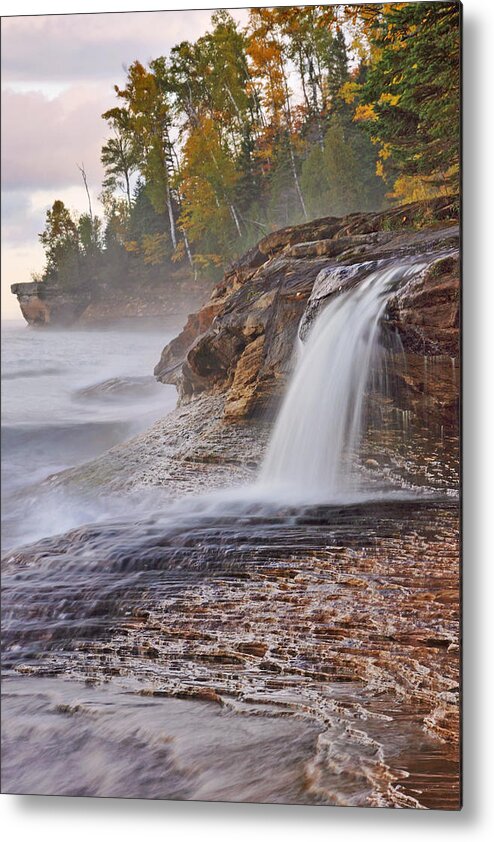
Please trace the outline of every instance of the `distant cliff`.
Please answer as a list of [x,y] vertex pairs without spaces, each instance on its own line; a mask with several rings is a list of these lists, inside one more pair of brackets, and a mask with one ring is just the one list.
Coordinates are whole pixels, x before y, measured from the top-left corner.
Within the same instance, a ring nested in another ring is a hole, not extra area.
[[167,280],[160,286],[142,286],[134,289],[123,286],[119,289],[112,286],[99,285],[95,288],[67,288],[47,281],[12,284],[11,290],[18,300],[23,317],[29,325],[40,327],[69,327],[76,324],[107,324],[117,321],[131,319],[156,319],[169,316],[185,316],[192,310],[202,305],[209,295],[211,285],[206,282],[197,282],[188,277]]

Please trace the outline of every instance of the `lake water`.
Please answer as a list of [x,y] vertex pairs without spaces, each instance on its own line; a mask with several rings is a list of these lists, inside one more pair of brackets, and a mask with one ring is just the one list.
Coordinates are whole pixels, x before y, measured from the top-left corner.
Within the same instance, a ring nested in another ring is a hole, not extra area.
[[169,412],[176,404],[176,389],[158,383],[153,376],[153,369],[164,346],[176,332],[176,328],[81,330],[77,329],[45,331],[27,328],[24,323],[12,321],[2,323],[2,467],[3,547],[26,543],[63,530],[98,516],[99,504],[92,507],[69,498],[68,490],[61,506],[59,498],[51,492],[47,478],[65,469],[85,462],[150,426],[153,421]]
[[[432,466],[421,492],[329,505],[260,499],[260,488],[221,492],[162,506],[156,490],[139,501],[124,494],[113,497],[97,488],[81,497],[72,485],[50,479],[71,466],[81,464],[144,429],[175,406],[176,389],[155,383],[151,371],[173,330],[37,331],[15,324],[5,326],[2,340],[4,549],[2,614],[3,654],[3,792],[408,807],[457,808],[459,796],[458,715],[458,499],[448,493],[450,476],[444,443],[432,454],[427,440],[413,454]],[[380,444],[387,451],[398,446],[395,439]]]

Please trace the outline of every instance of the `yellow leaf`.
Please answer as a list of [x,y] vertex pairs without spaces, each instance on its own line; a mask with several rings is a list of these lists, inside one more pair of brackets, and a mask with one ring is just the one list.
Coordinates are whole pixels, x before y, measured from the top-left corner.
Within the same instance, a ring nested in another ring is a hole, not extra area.
[[343,99],[347,104],[351,104],[355,99],[357,95],[358,91],[361,86],[354,82],[350,81],[343,84],[340,90],[340,94]]
[[377,116],[374,109],[374,105],[359,105],[355,111],[354,120],[357,121],[373,121],[377,120]]
[[382,93],[378,101],[379,104],[388,104],[392,106],[396,106],[400,101],[401,95],[397,94],[396,95],[389,93]]

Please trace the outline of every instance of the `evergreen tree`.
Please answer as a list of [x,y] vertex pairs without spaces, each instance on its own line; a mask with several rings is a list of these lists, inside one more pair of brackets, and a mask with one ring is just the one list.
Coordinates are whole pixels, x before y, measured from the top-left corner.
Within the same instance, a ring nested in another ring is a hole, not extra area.
[[269,231],[311,217],[380,209],[387,197],[404,200],[457,189],[459,160],[459,5],[455,1],[260,8],[251,10],[247,28],[241,29],[226,9],[213,12],[210,29],[193,43],[184,41],[146,65],[132,61],[123,88],[115,87],[118,103],[103,115],[112,133],[102,147],[104,225],[90,212],[75,220],[60,200],[48,211],[46,229],[40,237],[46,253],[45,278],[58,278],[62,283],[161,284],[181,272],[217,277],[222,267]]
[[[377,210],[382,204],[384,191],[382,181],[375,176],[375,150],[363,131],[335,113],[331,118],[324,140],[324,148],[315,144],[303,164],[301,179],[311,217],[330,215],[336,216],[343,215],[356,211]],[[367,166],[363,166],[365,156],[369,156]]]
[[367,79],[361,91],[357,116],[367,121],[372,136],[380,151],[380,171],[390,184],[400,177],[416,178],[450,190],[458,189],[460,118],[460,69],[459,36],[460,10],[458,3],[435,3],[388,4],[374,19],[369,33],[375,59],[369,66]]
[[124,108],[114,108],[109,110],[102,115],[108,122],[114,133],[103,146],[101,152],[101,161],[105,169],[105,178],[103,182],[103,188],[112,191],[119,190],[125,193],[129,208],[131,204],[131,182],[133,174],[137,172],[139,165],[139,155],[128,113]]
[[55,200],[51,208],[47,211],[44,231],[39,235],[39,239],[44,249],[46,261],[44,275],[45,279],[67,282],[71,274],[74,273],[74,284],[78,279],[79,251],[79,235],[77,225],[73,219],[69,210],[61,200]]
[[340,92],[343,85],[347,82],[349,77],[348,66],[348,55],[344,35],[342,29],[338,27],[325,55],[327,70],[327,86],[328,98],[332,108],[343,107],[341,101]]

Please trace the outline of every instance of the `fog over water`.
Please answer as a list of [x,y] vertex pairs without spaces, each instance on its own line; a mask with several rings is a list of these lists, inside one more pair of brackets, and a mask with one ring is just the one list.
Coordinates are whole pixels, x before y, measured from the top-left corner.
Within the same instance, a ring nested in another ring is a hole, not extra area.
[[39,330],[27,328],[24,323],[12,321],[2,323],[2,501],[4,505],[4,547],[31,541],[89,520],[98,513],[79,510],[67,491],[62,509],[59,502],[50,510],[46,481],[48,477],[66,468],[81,464],[145,429],[172,409],[176,402],[176,388],[157,383],[153,376],[153,368],[164,345],[177,331],[172,328],[144,327],[138,330],[125,327],[102,330]]
[[[176,406],[176,388],[157,383],[151,371],[176,329],[42,331],[6,324],[2,337],[3,585],[2,614],[3,690],[3,792],[322,804],[455,808],[459,798],[456,749],[423,728],[423,721],[442,724],[443,688],[453,693],[458,677],[444,653],[457,644],[455,605],[458,505],[456,495],[447,495],[448,477],[438,486],[432,472],[419,488],[375,470],[363,482],[362,465],[347,458],[359,452],[366,394],[374,364],[382,361],[380,318],[393,283],[420,269],[420,265],[370,273],[360,287],[337,296],[317,317],[295,367],[258,482],[170,500],[166,486],[109,491],[81,467],[74,483],[62,471],[83,464],[145,429]],[[447,465],[445,437],[422,455],[432,467]],[[119,448],[119,457],[139,472],[139,449]],[[437,685],[415,696],[426,675],[437,676]],[[391,430],[393,445],[406,443],[406,429]],[[175,436],[191,434],[186,410]],[[202,470],[177,458],[176,472]],[[104,459],[113,480],[116,467],[111,454]],[[155,457],[165,447],[158,425]]]

